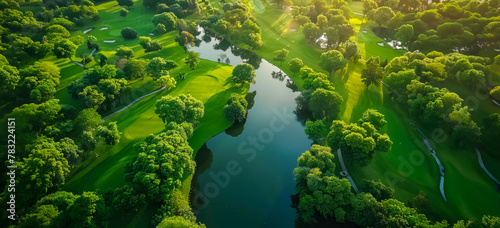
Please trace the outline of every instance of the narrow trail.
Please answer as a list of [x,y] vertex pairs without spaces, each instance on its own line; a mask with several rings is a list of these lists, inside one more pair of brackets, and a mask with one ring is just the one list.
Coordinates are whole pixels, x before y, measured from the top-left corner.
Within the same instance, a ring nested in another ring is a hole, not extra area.
[[488,171],[483,162],[482,157],[480,152],[476,147],[475,150],[478,157],[478,161],[480,165],[483,170],[496,184],[500,185],[500,181],[499,181]]
[[[348,179],[351,184],[351,185],[355,192],[359,194],[360,192],[357,187],[355,183],[347,170],[347,169],[344,163],[342,156],[341,150],[340,147],[337,151],[337,156],[338,154],[339,161],[341,165],[346,178]],[[343,173],[342,175],[344,176]]]
[[126,106],[110,114],[103,118],[103,120],[105,120],[110,117],[115,115],[127,109],[133,105],[134,104],[146,97],[159,92],[167,88],[166,87],[166,86],[163,87],[157,90],[150,93],[144,95],[138,98]]
[[72,61],[73,63],[81,67],[85,67],[84,66],[83,64],[76,61]]
[[[445,171],[444,167],[437,156],[435,151],[432,147],[429,141],[422,131],[415,126],[416,129],[422,136],[424,142],[431,155],[433,156],[440,170],[440,181],[439,188],[442,196],[445,201],[447,202],[447,200],[444,189],[444,177]],[[415,124],[411,123],[409,124],[414,126],[414,125]]]

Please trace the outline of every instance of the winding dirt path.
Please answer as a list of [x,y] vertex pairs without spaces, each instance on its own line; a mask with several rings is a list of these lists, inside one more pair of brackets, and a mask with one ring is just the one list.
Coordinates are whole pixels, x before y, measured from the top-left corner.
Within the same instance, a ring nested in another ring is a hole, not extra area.
[[343,170],[343,172],[345,172],[347,178],[351,184],[351,185],[355,192],[359,194],[360,192],[357,187],[355,183],[350,175],[350,173],[348,172],[343,160],[342,155],[340,147],[337,151],[338,158]]
[[437,156],[435,151],[432,147],[429,141],[420,129],[418,129],[415,125],[416,130],[420,133],[427,148],[435,160],[439,168],[440,172],[440,181],[439,188],[442,196],[445,201],[447,202],[447,200],[444,189],[444,177],[445,171],[444,167]]
[[103,118],[103,120],[104,120],[121,112],[127,109],[133,105],[134,104],[146,97],[159,92],[167,88],[166,87],[166,86],[163,87],[157,90],[150,93],[144,95],[138,98],[126,106],[110,114]]
[[475,150],[478,157],[478,161],[480,165],[483,170],[496,184],[500,185],[500,181],[499,181],[488,171],[483,162],[482,157],[480,152],[476,147]]

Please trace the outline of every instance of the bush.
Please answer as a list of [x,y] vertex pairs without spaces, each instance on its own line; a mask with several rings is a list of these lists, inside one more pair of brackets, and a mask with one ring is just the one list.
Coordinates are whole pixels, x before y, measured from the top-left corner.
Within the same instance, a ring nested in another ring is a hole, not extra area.
[[229,98],[229,99],[227,103],[224,107],[224,112],[225,116],[228,120],[232,122],[236,121],[240,122],[244,120],[246,116],[248,103],[245,99],[245,98],[237,94],[233,93]]
[[138,33],[133,29],[129,27],[127,27],[122,29],[121,34],[122,35],[124,39],[134,39],[136,38]]

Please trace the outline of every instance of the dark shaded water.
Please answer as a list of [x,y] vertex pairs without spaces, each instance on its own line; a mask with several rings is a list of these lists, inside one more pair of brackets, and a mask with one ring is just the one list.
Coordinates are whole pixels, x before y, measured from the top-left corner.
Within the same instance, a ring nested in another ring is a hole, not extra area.
[[[200,52],[200,57],[216,61],[226,62],[234,66],[242,62],[248,62],[257,68],[257,83],[250,86],[250,93],[247,98],[253,105],[249,111],[245,122],[238,124],[210,139],[198,153],[196,158],[197,169],[192,182],[191,203],[196,212],[199,221],[206,224],[208,228],[241,227],[306,227],[296,222],[297,216],[296,209],[291,207],[291,195],[295,194],[295,185],[292,172],[297,165],[297,159],[304,151],[309,149],[312,143],[304,133],[304,125],[293,112],[296,106],[295,99],[299,92],[294,92],[295,88],[286,75],[277,75],[272,72],[280,72],[280,69],[250,52],[239,50],[222,40],[201,35],[198,37],[203,40],[198,47],[190,48],[194,51]],[[345,224],[336,224],[335,227],[341,227]],[[324,227],[317,225],[313,227]]]

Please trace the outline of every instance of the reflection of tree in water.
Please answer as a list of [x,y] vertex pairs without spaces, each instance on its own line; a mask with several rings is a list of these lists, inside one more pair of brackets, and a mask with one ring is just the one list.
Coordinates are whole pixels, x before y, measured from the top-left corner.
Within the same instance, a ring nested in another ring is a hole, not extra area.
[[288,76],[285,74],[281,71],[278,72],[274,71],[270,74],[272,74],[272,78],[275,79],[279,79],[277,80],[282,81]]
[[211,36],[210,36],[205,33],[202,37],[202,40],[207,43],[211,42],[212,40]]
[[236,137],[240,135],[243,132],[245,123],[246,123],[246,118],[242,120],[244,121],[238,122],[240,121],[236,121],[227,129],[225,131],[226,134],[232,136],[232,137]]
[[255,102],[255,98],[257,91],[253,91],[248,93],[247,93],[245,97],[245,98],[248,103],[247,109],[249,110],[253,107]]
[[213,45],[214,49],[217,50],[227,51],[231,45],[229,42],[224,39],[221,40],[217,43]]
[[288,78],[286,82],[286,87],[290,88],[293,91],[291,92],[295,92],[299,91],[298,87],[293,80],[292,80]]
[[297,120],[303,124],[305,124],[305,122],[309,120],[313,120],[313,116],[311,111],[309,109],[308,102],[309,104],[308,96],[309,98],[310,94],[311,93],[307,94],[307,91],[305,91],[301,94],[295,99],[296,103],[296,107],[294,111],[297,117]]
[[[237,137],[238,136],[243,132],[245,123],[246,123],[246,117],[244,120],[240,122],[236,122],[230,127],[225,131],[225,133],[233,137]],[[245,99],[248,103],[247,110],[249,110],[254,106],[255,102],[255,98],[257,91],[253,91],[246,94]],[[247,114],[248,116],[248,111]]]
[[[193,198],[197,195],[196,193],[201,191],[201,188],[199,183],[198,180],[199,175],[203,173],[204,171],[208,169],[213,161],[213,154],[211,150],[204,144],[199,150],[195,158],[196,166],[195,172],[193,175],[191,185],[190,199],[191,209],[192,207],[194,212],[196,215],[196,211],[197,207],[195,205],[200,205],[198,206],[204,207],[206,202],[204,202],[202,197],[197,198],[199,199],[195,199]],[[195,204],[193,202],[193,200],[197,200],[199,201]]]

